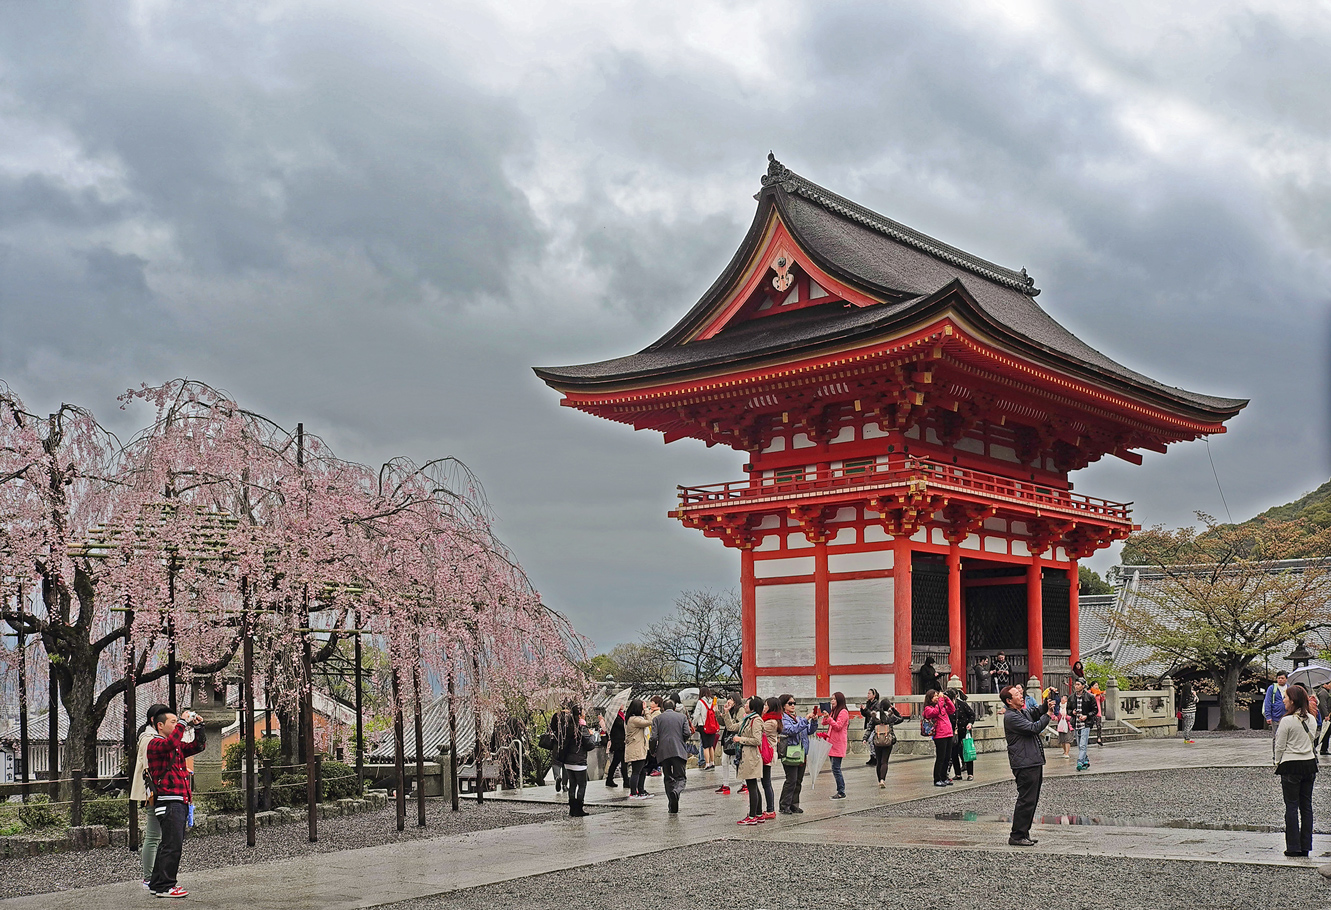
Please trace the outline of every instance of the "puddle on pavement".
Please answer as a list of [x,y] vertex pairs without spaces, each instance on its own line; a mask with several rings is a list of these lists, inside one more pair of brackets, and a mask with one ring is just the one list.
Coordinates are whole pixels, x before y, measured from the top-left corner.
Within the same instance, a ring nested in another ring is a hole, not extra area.
[[[1188,819],[1169,819],[1138,817],[1114,817],[1083,815],[1045,815],[1036,817],[1035,822],[1039,824],[1068,826],[1158,828],[1229,831],[1265,833],[1282,832],[1284,826],[1219,822]],[[970,811],[935,813],[935,819],[940,821],[1011,822],[1011,816],[997,815],[985,815]]]

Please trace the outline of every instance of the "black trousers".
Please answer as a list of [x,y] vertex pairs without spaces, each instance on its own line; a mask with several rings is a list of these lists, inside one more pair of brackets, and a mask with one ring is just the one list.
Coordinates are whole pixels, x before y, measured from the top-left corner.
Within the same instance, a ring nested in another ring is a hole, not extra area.
[[686,758],[669,758],[661,760],[663,776],[670,814],[678,813],[679,799],[686,785]]
[[645,793],[645,781],[647,774],[647,759],[636,760],[631,763],[630,782],[629,782],[631,794],[640,794]]
[[571,817],[582,815],[588,779],[587,769],[575,770],[565,768],[565,782],[568,793],[568,803]]
[[610,754],[610,760],[605,775],[605,781],[607,786],[614,786],[615,776],[617,771],[621,773],[624,781],[624,786],[630,786],[629,768],[628,763],[624,761],[624,753],[622,750],[617,752],[613,751]]
[[799,803],[803,780],[806,768],[806,763],[784,765],[785,780],[781,790],[779,805],[782,811],[791,811],[799,807]]
[[1011,835],[1013,839],[1029,838],[1030,830],[1038,803],[1042,784],[1043,765],[1017,769],[1013,771],[1017,787],[1017,799],[1013,815]]
[[749,801],[749,808],[748,817],[753,818],[760,817],[763,813],[763,796],[759,786],[760,778],[746,779],[747,790]]
[[772,764],[764,764],[763,770],[762,785],[766,800],[767,813],[775,813],[777,808],[775,801],[772,780]]
[[936,738],[934,742],[936,755],[933,771],[933,778],[935,782],[947,780],[948,776],[948,770],[951,754],[952,741],[950,737]]
[[893,747],[894,745],[890,744],[885,746],[876,746],[875,748],[877,779],[881,782],[885,780]]
[[1312,848],[1313,830],[1313,815],[1312,796],[1315,773],[1281,775],[1282,794],[1285,806],[1285,828],[1286,850],[1290,852],[1310,852]]
[[155,893],[168,891],[177,884],[177,879],[189,809],[186,803],[179,801],[166,801],[165,806],[165,814],[158,817],[162,835],[150,882],[149,889]]
[[961,752],[961,739],[954,740],[952,750],[951,759],[955,776],[960,777],[964,769],[965,773],[973,775],[974,761],[964,761]]

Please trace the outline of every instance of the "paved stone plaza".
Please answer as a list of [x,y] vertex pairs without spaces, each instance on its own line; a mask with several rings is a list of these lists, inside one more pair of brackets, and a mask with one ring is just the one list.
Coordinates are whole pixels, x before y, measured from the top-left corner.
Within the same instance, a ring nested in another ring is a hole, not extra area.
[[[594,781],[588,803],[613,808],[583,820],[558,819],[210,870],[183,864],[181,880],[194,907],[333,910],[398,904],[402,910],[451,907],[656,907],[736,904],[747,907],[864,906],[873,880],[873,907],[1033,907],[1331,907],[1331,887],[1314,872],[1331,846],[1318,843],[1311,860],[1286,859],[1265,738],[1212,738],[1191,747],[1176,740],[1144,741],[1095,749],[1093,774],[1076,775],[1056,754],[1051,759],[1044,809],[1085,797],[1087,816],[1108,808],[1110,824],[1076,824],[1049,817],[1032,832],[1041,842],[1032,850],[1009,848],[1003,810],[1010,810],[1010,776],[1002,755],[980,755],[975,783],[961,783],[939,795],[930,784],[931,761],[895,762],[887,791],[877,789],[870,769],[855,761],[847,770],[849,799],[833,802],[829,773],[805,791],[806,814],[751,829],[735,827],[745,797],[713,794],[717,773],[692,773],[680,816],[667,816],[664,799],[634,802]],[[77,893],[77,906],[91,910],[132,907],[150,899],[135,881],[90,885]],[[1229,804],[1214,792],[1227,782],[1251,790],[1251,806],[1276,807],[1259,822],[1250,810],[1240,819],[1205,817]],[[0,909],[69,907],[74,896],[68,892],[0,900]],[[561,798],[549,787],[522,792],[522,800],[554,803]],[[133,857],[122,854],[126,879],[134,875]],[[1221,830],[1234,820],[1262,830]],[[1182,813],[1195,794],[1198,814]],[[1172,827],[1186,817],[1203,827]]]

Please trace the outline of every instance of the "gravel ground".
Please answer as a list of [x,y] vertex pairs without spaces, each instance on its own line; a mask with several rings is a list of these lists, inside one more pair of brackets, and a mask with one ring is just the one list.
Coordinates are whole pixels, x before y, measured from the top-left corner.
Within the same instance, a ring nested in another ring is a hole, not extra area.
[[[256,830],[256,847],[246,847],[245,832],[214,834],[199,838],[186,837],[181,864],[182,872],[272,861],[308,854],[363,848],[402,841],[445,836],[514,825],[537,823],[567,815],[566,807],[487,802],[483,807],[464,801],[455,815],[446,802],[434,800],[427,803],[427,828],[415,828],[415,804],[409,804],[406,830],[397,833],[394,806],[361,814],[320,820],[318,843],[308,843],[308,828],[303,822]],[[121,880],[134,880],[142,875],[138,855],[117,847],[78,853],[53,854],[0,861],[0,899],[24,895],[66,890]],[[607,811],[588,807],[589,812]]]
[[[1278,778],[1267,768],[1190,768],[1176,770],[1082,775],[1075,777],[1049,777],[1043,783],[1038,811],[1039,815],[1077,815],[1107,818],[1185,819],[1219,825],[1228,824],[1283,826],[1283,805]],[[951,788],[938,796],[874,810],[877,815],[931,817],[937,813],[968,812],[991,816],[1009,816],[1015,803],[1015,786],[1010,781],[966,790]],[[1321,784],[1314,787],[1314,819],[1318,833],[1331,832],[1331,790]]]
[[[574,907],[657,910],[662,907],[724,906],[750,908],[871,907],[875,910],[1019,910],[1193,910],[1197,908],[1316,907],[1331,903],[1331,887],[1309,869],[1092,857],[1019,857],[998,853],[719,841],[707,846],[672,850],[391,905],[383,910],[487,910],[514,905],[526,910],[567,910]],[[1031,868],[1032,861],[1058,862],[1058,883]],[[865,883],[870,870],[879,870],[872,888]]]

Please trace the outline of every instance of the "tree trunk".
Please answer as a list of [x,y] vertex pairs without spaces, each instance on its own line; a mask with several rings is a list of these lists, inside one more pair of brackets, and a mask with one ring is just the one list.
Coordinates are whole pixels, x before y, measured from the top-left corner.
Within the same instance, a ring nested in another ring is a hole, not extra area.
[[1238,728],[1235,722],[1235,710],[1236,694],[1242,667],[1237,665],[1226,666],[1222,674],[1214,677],[1219,689],[1219,695],[1220,717],[1216,730],[1234,730]]
[[61,701],[68,718],[68,735],[63,749],[61,774],[66,777],[69,770],[77,768],[83,771],[85,779],[94,778],[98,776],[97,749],[97,737],[99,726],[105,715],[105,710],[99,715],[95,713],[96,690],[96,667],[84,659],[72,662],[68,685],[61,685]]
[[298,740],[297,729],[298,722],[290,708],[283,705],[273,707],[273,713],[277,718],[280,731],[280,764],[288,766],[294,764],[295,756],[295,746]]

